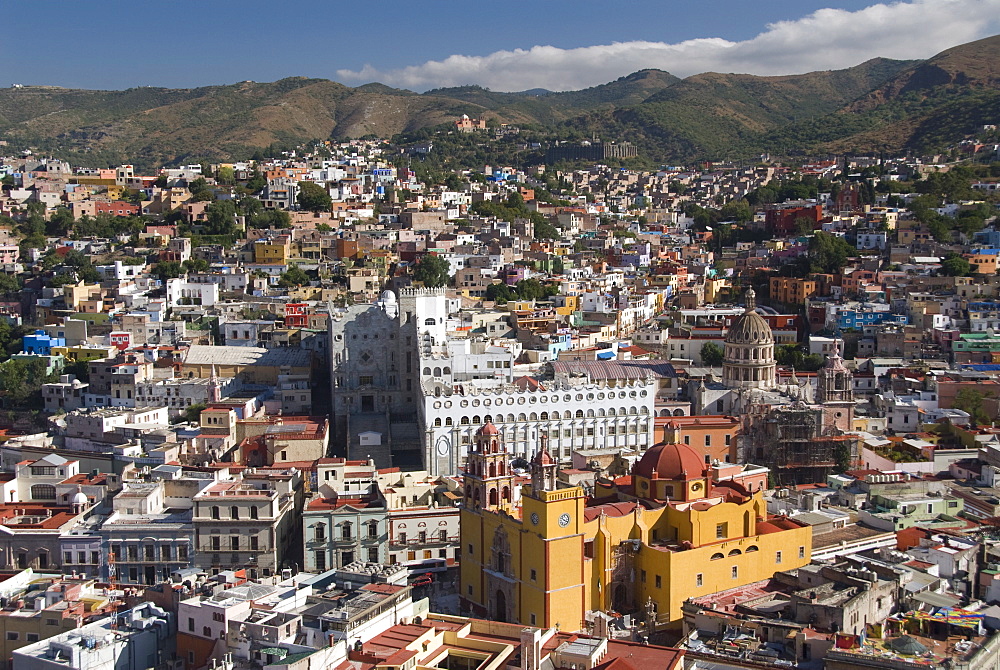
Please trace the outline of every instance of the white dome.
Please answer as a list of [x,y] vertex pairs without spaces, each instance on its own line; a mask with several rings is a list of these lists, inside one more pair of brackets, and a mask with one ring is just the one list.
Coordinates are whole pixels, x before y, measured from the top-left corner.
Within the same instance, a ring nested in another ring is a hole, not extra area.
[[379,300],[383,303],[386,304],[397,304],[396,294],[390,290],[386,290],[381,293]]
[[76,505],[85,505],[89,504],[89,500],[87,496],[81,491],[79,491],[75,494],[74,494],[71,500],[71,504]]

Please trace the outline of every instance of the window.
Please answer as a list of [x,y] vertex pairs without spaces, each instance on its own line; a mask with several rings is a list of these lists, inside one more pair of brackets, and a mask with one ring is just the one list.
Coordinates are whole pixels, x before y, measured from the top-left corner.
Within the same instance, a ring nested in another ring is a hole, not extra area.
[[776,551],[775,558],[775,563],[777,564],[781,564],[782,562],[782,552],[780,551]]
[[805,548],[804,546],[800,546],[798,550],[798,558],[800,559],[804,559],[805,557]]
[[6,635],[6,639],[9,640],[19,640],[19,633],[17,632],[12,631],[8,631]]
[[317,571],[321,572],[326,570],[326,555],[325,551],[321,550],[316,550],[314,553],[314,557]]
[[64,563],[69,564],[73,563],[72,558],[72,552],[65,552],[64,555]]
[[239,536],[235,535],[230,537],[230,549],[234,551],[238,550],[240,547]]
[[698,573],[696,576],[696,586],[701,588],[704,584],[703,575],[703,573]]
[[213,612],[213,621],[219,622],[223,622],[224,620],[224,616],[222,612]]
[[705,446],[710,448],[711,444],[711,435],[706,435],[705,438]]
[[259,550],[259,541],[258,536],[254,535],[250,537],[250,549],[254,551]]
[[220,519],[220,508],[217,506],[212,506],[211,509],[211,518],[214,519]]
[[640,579],[641,583],[646,583],[646,572],[645,570],[641,570],[640,575]]
[[532,581],[536,581],[537,579],[537,572],[535,569],[531,569],[530,572],[530,580]]
[[195,628],[195,623],[194,618],[189,617],[188,620],[188,631],[190,632],[194,632]]
[[716,525],[716,539],[724,539],[728,537],[728,532],[727,523],[721,523]]
[[325,524],[319,523],[314,526],[314,537],[315,541],[325,541]]
[[155,560],[155,547],[152,545],[144,545],[144,560],[149,561]]
[[178,547],[177,553],[179,561],[186,561],[188,557],[188,548],[185,544]]
[[655,588],[662,588],[662,579],[661,575],[655,575]]
[[737,579],[738,577],[738,567],[734,565],[731,569],[731,575],[732,579]]
[[206,626],[204,627],[203,628],[203,636],[206,637],[212,637],[212,632],[210,627]]
[[349,522],[344,522],[342,526],[342,539],[347,540],[352,539],[352,524]]
[[368,557],[368,562],[375,563],[379,562],[378,549],[377,547],[371,547],[367,549]]
[[530,625],[536,625],[536,614],[534,613],[530,613]]
[[31,498],[39,500],[55,500],[56,498],[55,486],[44,484],[31,485]]
[[447,541],[447,530],[445,529],[441,529],[438,533],[438,537],[439,541],[443,542]]
[[57,626],[59,622],[58,621],[57,619],[52,618],[48,618],[46,619],[45,620],[45,625],[48,626]]
[[254,519],[254,520],[258,519],[258,508],[255,506],[249,508],[250,519]]
[[471,555],[474,553],[473,545],[469,543],[468,548],[468,554]]
[[235,520],[239,520],[240,517],[239,510],[238,506],[232,506],[231,509],[231,519]]
[[39,639],[39,635],[36,633],[26,633],[26,638],[28,642],[37,642]]
[[221,540],[220,536],[212,536],[210,542],[211,549],[214,551],[219,551],[221,548]]

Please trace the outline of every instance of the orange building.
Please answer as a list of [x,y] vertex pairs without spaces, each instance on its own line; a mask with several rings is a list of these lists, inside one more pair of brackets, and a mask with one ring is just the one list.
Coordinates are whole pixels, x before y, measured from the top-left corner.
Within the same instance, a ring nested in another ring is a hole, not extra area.
[[677,416],[656,418],[654,428],[654,444],[658,443],[683,444],[691,446],[699,452],[707,464],[714,461],[727,462],[737,462],[736,453],[737,438],[741,429],[741,422],[737,417],[714,415],[700,415],[698,416]]

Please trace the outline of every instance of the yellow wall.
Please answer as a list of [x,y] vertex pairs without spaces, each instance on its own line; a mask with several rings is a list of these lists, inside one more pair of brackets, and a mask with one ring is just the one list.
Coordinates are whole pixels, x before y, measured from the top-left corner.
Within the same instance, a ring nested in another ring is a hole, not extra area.
[[[533,494],[525,486],[520,519],[505,513],[464,508],[461,517],[461,595],[492,618],[494,594],[486,592],[494,542],[498,526],[505,528],[510,545],[514,600],[509,609],[520,624],[533,624],[581,630],[585,611],[614,609],[614,591],[620,583],[629,591],[627,599],[639,609],[649,597],[656,603],[659,620],[676,625],[682,620],[681,605],[685,600],[769,578],[777,571],[795,569],[811,561],[811,528],[805,527],[759,535],[757,527],[758,517],[766,515],[766,507],[760,492],[744,503],[722,502],[700,509],[685,505],[646,509],[641,506],[623,516],[600,515],[591,522],[584,522],[584,498],[578,488]],[[625,540],[639,540],[626,575],[614,573],[614,556]],[[564,529],[557,524],[560,515],[570,514],[570,522]],[[690,542],[694,548],[679,551],[674,540]],[[718,524],[725,525],[726,539],[716,538]],[[592,542],[592,557],[585,557],[585,543]],[[659,544],[670,539],[673,550]],[[532,523],[532,514],[538,514],[539,524]],[[776,562],[777,552],[781,551],[781,563]]]

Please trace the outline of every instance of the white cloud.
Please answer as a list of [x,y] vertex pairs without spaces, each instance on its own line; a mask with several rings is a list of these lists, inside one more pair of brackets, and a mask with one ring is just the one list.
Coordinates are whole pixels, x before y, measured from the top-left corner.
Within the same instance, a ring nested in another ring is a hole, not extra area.
[[949,47],[1000,33],[1000,0],[915,0],[875,5],[853,12],[839,9],[822,9],[800,19],[773,23],[752,39],[736,42],[715,38],[690,40],[672,44],[657,42],[624,42],[568,49],[545,46],[497,52],[484,56],[451,55],[446,59],[385,71],[367,65],[358,71],[337,70],[338,79],[350,83],[378,82],[420,91],[438,87],[477,84],[495,90],[512,91],[542,88],[558,91],[574,90],[604,83],[644,68],[658,68],[682,77],[710,71],[773,75],[850,67],[875,57],[922,60]]

